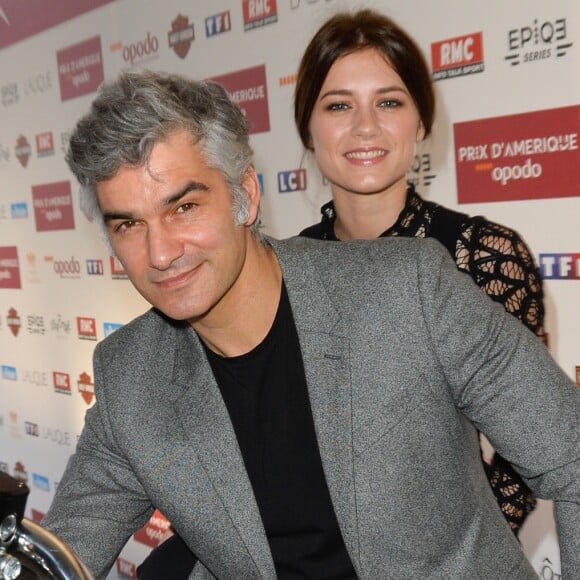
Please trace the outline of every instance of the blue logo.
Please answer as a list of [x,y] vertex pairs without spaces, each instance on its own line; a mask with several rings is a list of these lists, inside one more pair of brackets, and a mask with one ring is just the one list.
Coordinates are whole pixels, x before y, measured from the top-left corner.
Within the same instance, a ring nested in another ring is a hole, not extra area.
[[14,367],[6,365],[2,365],[1,370],[2,378],[6,380],[18,381],[17,380],[17,371],[16,367]]
[[45,491],[50,491],[49,479],[46,477],[39,474],[33,473],[32,475],[34,488],[35,487]]
[[210,37],[219,34],[229,31],[231,30],[230,12],[228,11],[223,12],[206,17],[205,22],[206,37]]
[[28,218],[28,204],[25,202],[20,202],[16,203],[11,203],[11,215],[13,219],[21,219]]
[[306,169],[295,169],[297,170],[286,171],[278,173],[278,191],[281,193],[285,193],[305,190],[307,183]]
[[542,275],[544,279],[563,279],[567,280],[580,279],[580,253],[556,253],[552,254],[539,254],[539,263]]
[[122,326],[124,326],[120,323],[104,322],[103,326],[104,332],[104,336],[106,337],[111,334]]

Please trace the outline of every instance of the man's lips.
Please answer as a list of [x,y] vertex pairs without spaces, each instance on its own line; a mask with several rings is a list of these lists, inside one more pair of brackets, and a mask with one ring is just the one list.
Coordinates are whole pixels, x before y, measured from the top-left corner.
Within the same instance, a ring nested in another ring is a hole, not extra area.
[[153,280],[154,283],[162,288],[168,289],[185,284],[197,273],[202,264],[200,264],[186,271],[180,273],[176,275],[168,276],[158,279]]

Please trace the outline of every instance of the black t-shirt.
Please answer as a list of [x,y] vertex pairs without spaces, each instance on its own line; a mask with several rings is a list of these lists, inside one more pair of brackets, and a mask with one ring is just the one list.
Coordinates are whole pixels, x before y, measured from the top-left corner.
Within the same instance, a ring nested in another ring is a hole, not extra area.
[[248,353],[237,357],[221,357],[206,348],[207,356],[229,412],[264,525],[279,579],[352,580],[356,577],[337,522],[323,471],[307,389],[298,337],[286,289],[283,284],[279,308],[271,329],[262,343]]

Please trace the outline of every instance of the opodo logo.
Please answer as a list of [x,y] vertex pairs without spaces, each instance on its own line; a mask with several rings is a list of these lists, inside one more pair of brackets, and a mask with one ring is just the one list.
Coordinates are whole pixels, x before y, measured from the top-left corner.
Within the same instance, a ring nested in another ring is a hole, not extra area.
[[306,190],[307,184],[307,177],[306,170],[303,168],[293,170],[278,172],[277,177],[279,193],[286,193]]
[[70,230],[75,228],[70,181],[63,181],[52,183],[32,186],[32,193],[35,216],[36,228],[37,231]]
[[136,565],[129,561],[119,557],[116,561],[116,568],[118,576],[129,579],[134,580],[137,578],[136,571]]
[[126,44],[120,41],[110,44],[110,51],[115,52],[120,51],[123,61],[130,67],[138,64],[142,64],[159,58],[159,39],[148,31],[145,36],[140,40]]
[[77,317],[77,324],[78,338],[80,339],[97,341],[96,322],[94,318],[82,317]]
[[539,263],[542,275],[544,279],[570,280],[580,280],[580,253],[555,253],[551,254],[539,254]]
[[578,140],[578,119],[580,115],[580,105],[459,123],[454,124],[456,171],[459,203],[469,203],[579,196],[580,192],[577,186],[580,180],[580,152]]
[[162,513],[157,510],[155,510],[152,516],[145,526],[136,532],[133,537],[137,541],[154,548],[164,541],[172,535],[169,522]]
[[243,0],[242,3],[244,27],[245,31],[251,30],[255,28],[264,26],[278,21],[276,0]]
[[205,27],[206,37],[210,37],[227,32],[231,30],[231,21],[230,10],[212,15],[205,18]]
[[71,385],[70,374],[58,371],[53,371],[52,375],[53,377],[53,386],[56,393],[62,394],[71,395]]
[[187,16],[179,14],[171,23],[171,29],[168,33],[168,43],[178,57],[184,59],[190,50],[191,44],[195,39],[193,22],[190,24]]
[[565,56],[573,44],[568,37],[566,18],[542,21],[535,19],[531,23],[518,28],[510,29],[507,33],[508,54],[504,57],[513,67],[525,63],[531,63],[551,58],[559,58]]
[[43,132],[35,136],[37,155],[40,158],[54,155],[55,151],[54,143],[53,134],[52,132]]
[[265,64],[211,78],[212,80],[222,85],[227,91],[230,97],[241,109],[248,119],[250,133],[257,133],[266,132],[270,130],[266,73]]
[[448,39],[431,44],[431,53],[433,77],[435,81],[449,78],[453,78],[470,74],[484,72],[483,47],[483,40],[481,32],[471,33],[471,34]]
[[77,388],[83,399],[86,404],[89,405],[92,403],[94,395],[94,385],[90,376],[86,372],[82,372],[77,381]]
[[32,150],[30,145],[27,139],[24,135],[20,135],[17,140],[15,147],[15,155],[23,168],[27,167],[28,163]]
[[53,256],[45,256],[44,260],[48,263],[52,263],[53,271],[62,279],[81,279],[81,266],[79,260],[72,256],[67,259],[59,259],[55,260]]
[[79,43],[65,48],[57,52],[57,62],[58,66],[61,100],[63,101],[94,92],[104,80],[104,70],[103,66],[100,36],[96,36]]
[[18,251],[16,246],[6,246],[4,247],[0,247],[0,289],[20,289],[21,287],[20,267],[18,257]]

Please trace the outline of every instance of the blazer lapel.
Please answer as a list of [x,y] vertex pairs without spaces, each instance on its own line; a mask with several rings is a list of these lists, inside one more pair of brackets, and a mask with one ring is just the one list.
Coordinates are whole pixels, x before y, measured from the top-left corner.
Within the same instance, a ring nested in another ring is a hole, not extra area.
[[225,511],[221,514],[216,514],[216,528],[235,527],[238,544],[230,546],[232,558],[237,557],[239,564],[241,555],[249,555],[242,567],[235,567],[243,577],[276,578],[271,554],[259,512],[228,413],[198,338],[194,331],[189,328],[184,332],[179,332],[178,346],[174,370],[174,382],[181,387],[182,393],[174,403],[175,410],[187,435],[191,441],[194,450],[211,481],[215,492],[219,495]]

